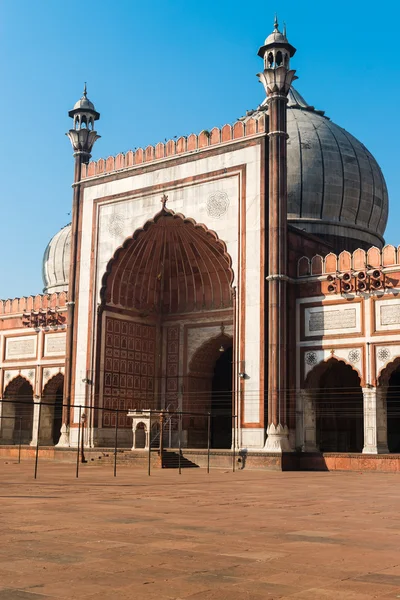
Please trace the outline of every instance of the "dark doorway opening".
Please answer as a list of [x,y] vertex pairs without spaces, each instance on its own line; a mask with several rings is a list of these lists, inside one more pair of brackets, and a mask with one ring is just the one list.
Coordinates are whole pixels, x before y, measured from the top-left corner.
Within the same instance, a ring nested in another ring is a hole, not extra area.
[[52,436],[54,445],[56,445],[59,441],[61,433],[62,420],[63,400],[63,384],[60,384],[56,391],[55,396],[54,412],[53,423],[53,429]]
[[15,400],[15,417],[16,417],[14,433],[14,443],[18,443],[19,434],[18,427],[21,426],[21,440],[22,444],[28,444],[32,441],[33,429],[33,413],[34,409],[33,398],[33,393],[32,386],[26,381],[24,381],[18,390]]
[[233,349],[231,347],[224,349],[217,361],[216,360],[212,382],[211,413],[211,447],[217,449],[230,449],[232,444],[232,388],[233,366]]
[[389,452],[396,453],[400,453],[400,368],[397,368],[390,377],[387,393],[387,436]]
[[336,360],[327,362],[327,367],[321,376],[319,387],[316,391],[316,430],[317,444],[322,452],[362,452],[363,446],[363,395],[358,374],[352,367]]

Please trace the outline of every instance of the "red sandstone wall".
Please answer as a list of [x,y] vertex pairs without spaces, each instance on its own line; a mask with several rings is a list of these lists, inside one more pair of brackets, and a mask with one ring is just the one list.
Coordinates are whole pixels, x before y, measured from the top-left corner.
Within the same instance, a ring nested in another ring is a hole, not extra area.
[[67,294],[64,292],[49,294],[37,294],[39,295],[12,299],[0,300],[0,331],[5,330],[9,330],[22,327],[22,313],[43,310],[50,308],[57,308],[66,309],[67,301]]

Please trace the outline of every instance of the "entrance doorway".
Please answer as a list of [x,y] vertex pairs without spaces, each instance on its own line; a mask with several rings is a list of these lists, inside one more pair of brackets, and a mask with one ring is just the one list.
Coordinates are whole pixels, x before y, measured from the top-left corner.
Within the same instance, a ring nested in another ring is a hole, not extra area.
[[221,356],[216,360],[212,382],[211,411],[211,448],[230,449],[232,444],[232,383],[233,371],[232,367],[233,359],[233,349],[230,347],[221,352]]

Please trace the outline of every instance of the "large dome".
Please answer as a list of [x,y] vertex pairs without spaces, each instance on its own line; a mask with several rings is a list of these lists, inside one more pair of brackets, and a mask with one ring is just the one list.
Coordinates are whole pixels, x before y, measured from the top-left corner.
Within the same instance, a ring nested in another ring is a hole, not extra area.
[[[386,184],[380,168],[375,159],[362,143],[342,128],[335,124],[320,111],[307,104],[300,94],[292,88],[289,93],[287,124],[289,137],[288,142],[288,220],[289,224],[325,239],[331,243],[337,251],[347,249],[351,251],[359,247],[382,246],[384,242],[383,237],[388,216],[388,198]],[[265,100],[256,112],[247,115],[257,116],[268,108]]]
[[71,229],[71,224],[68,224],[59,231],[50,241],[47,246],[43,257],[42,270],[42,275],[44,286],[44,292],[49,293],[67,291],[68,287],[68,282],[70,259]]

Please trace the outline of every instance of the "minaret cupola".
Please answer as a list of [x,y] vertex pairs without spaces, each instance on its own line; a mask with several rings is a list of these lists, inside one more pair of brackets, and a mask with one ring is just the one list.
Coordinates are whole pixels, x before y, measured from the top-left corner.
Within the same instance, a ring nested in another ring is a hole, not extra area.
[[75,155],[80,154],[84,164],[88,163],[91,157],[91,151],[96,140],[100,137],[94,129],[95,121],[100,119],[100,114],[96,111],[93,103],[87,98],[87,88],[85,83],[82,97],[75,104],[73,108],[68,114],[73,120],[73,128],[66,134],[70,139]]
[[[285,89],[284,91],[286,95],[290,89],[284,84],[288,83],[286,73],[292,73],[291,81],[296,78],[293,72],[290,71],[290,58],[294,56],[296,49],[288,42],[286,34],[286,28],[285,26],[282,34],[279,30],[279,24],[275,15],[274,30],[266,39],[264,45],[259,48],[258,55],[264,60],[264,72],[257,75],[265,88],[267,95],[271,92],[281,90],[282,85]],[[278,89],[272,89],[276,83]]]

